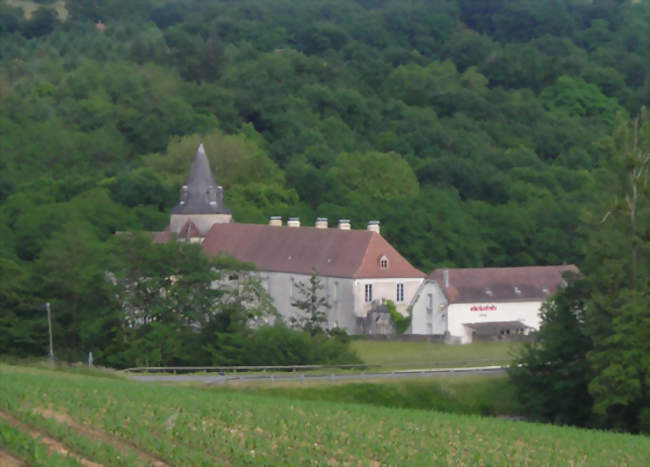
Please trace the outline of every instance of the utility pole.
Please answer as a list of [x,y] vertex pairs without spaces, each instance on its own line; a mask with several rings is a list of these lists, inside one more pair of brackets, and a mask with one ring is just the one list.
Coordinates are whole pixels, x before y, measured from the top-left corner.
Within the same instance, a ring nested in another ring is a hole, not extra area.
[[53,366],[54,362],[53,338],[52,328],[50,303],[46,302],[45,306],[47,313],[48,326],[49,336],[49,350],[48,357],[50,366]]

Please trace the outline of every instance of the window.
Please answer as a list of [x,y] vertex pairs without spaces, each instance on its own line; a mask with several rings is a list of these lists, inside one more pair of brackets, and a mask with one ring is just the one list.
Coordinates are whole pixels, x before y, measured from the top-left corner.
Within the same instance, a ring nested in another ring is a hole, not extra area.
[[399,302],[403,302],[404,300],[404,285],[403,283],[399,283],[397,284],[396,293],[396,301]]
[[365,287],[365,302],[371,302],[372,300],[372,284],[366,284]]
[[384,255],[382,255],[379,260],[379,265],[380,269],[388,269],[389,265],[389,263],[388,258]]

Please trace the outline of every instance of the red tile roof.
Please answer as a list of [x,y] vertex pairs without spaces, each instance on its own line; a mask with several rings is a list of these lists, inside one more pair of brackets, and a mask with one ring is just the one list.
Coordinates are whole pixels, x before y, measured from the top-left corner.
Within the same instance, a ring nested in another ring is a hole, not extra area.
[[187,220],[186,222],[180,230],[178,234],[178,238],[184,239],[198,237],[202,237],[201,233],[198,228],[192,220]]
[[[312,268],[316,269],[319,275],[326,276],[354,278],[424,278],[425,274],[415,268],[404,258],[379,234],[365,230],[318,229],[313,227],[292,227],[251,224],[229,223],[214,225],[208,233],[202,245],[203,250],[208,254],[215,255],[222,253],[233,256],[243,261],[255,263],[257,270],[305,274],[311,274]],[[388,261],[388,269],[380,269],[380,259],[383,255]]]
[[172,238],[172,236],[168,225],[167,228],[163,231],[157,232],[153,232],[153,242],[156,243],[165,243],[169,242]]
[[[450,269],[436,269],[427,277],[438,282],[449,302],[505,301],[543,300],[550,294],[556,291],[563,281],[563,273],[568,272],[580,274],[576,265],[561,265],[559,266],[544,266],[522,267]],[[445,287],[444,271],[448,271],[448,277],[449,287]]]

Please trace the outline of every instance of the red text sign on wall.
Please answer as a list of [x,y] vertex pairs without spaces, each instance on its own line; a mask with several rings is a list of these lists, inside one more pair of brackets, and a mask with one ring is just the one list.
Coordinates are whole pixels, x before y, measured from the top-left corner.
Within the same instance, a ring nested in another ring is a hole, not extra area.
[[498,308],[497,307],[496,305],[476,305],[470,307],[470,311],[494,311]]

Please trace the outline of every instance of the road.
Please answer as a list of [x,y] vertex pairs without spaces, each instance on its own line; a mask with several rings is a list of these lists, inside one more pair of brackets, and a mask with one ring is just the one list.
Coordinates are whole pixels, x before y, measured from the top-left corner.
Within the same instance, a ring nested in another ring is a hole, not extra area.
[[230,382],[265,382],[306,381],[363,381],[373,379],[383,379],[394,378],[399,379],[428,377],[445,375],[492,374],[505,373],[505,366],[485,366],[483,367],[447,368],[425,369],[413,369],[377,372],[317,374],[301,373],[262,373],[248,374],[244,373],[234,374],[213,374],[155,375],[126,374],[128,378],[136,381],[147,382],[195,382],[209,384],[224,384]]

